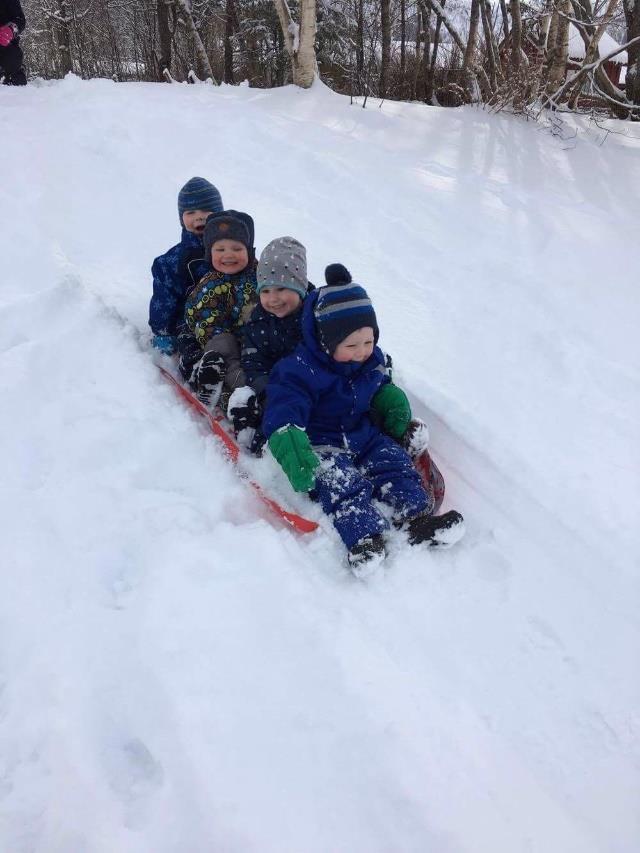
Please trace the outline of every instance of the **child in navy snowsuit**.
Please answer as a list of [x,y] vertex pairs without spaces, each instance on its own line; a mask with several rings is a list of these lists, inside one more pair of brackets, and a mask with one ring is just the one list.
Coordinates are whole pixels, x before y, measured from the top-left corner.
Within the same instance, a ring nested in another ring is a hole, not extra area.
[[0,0],[0,75],[5,85],[26,85],[26,76],[23,64],[23,55],[20,45],[19,34],[24,30],[26,23],[24,14],[19,0]]
[[[408,453],[399,444],[412,418],[407,396],[389,380],[382,351],[376,346],[379,334],[375,312],[364,288],[352,282],[336,280],[327,269],[329,285],[310,294],[304,302],[302,325],[303,340],[294,353],[275,364],[269,381],[263,428],[271,450],[296,491],[308,491],[318,499],[347,548],[349,564],[360,577],[376,566],[385,554],[384,534],[390,523],[373,501],[381,502],[390,508],[393,524],[406,530],[411,544],[450,545],[464,533],[462,516],[454,511],[433,517],[434,497],[426,491]],[[373,415],[382,426],[374,425]]]
[[234,430],[241,443],[257,453],[264,443],[260,425],[269,375],[276,362],[291,353],[302,339],[301,325],[303,300],[312,286],[307,279],[306,251],[304,246],[294,238],[287,236],[271,240],[261,254],[257,269],[257,290],[260,302],[253,310],[250,319],[242,328],[241,362],[247,385],[236,389],[229,399],[228,414],[233,422]]
[[202,177],[192,177],[181,189],[178,198],[178,209],[182,232],[181,241],[155,260],[152,265],[153,291],[149,311],[149,325],[154,335],[151,345],[168,355],[177,350],[177,330],[183,319],[186,293],[198,280],[193,271],[193,262],[204,259],[203,235],[207,217],[223,210],[222,198],[216,187]]
[[240,361],[240,331],[257,301],[254,238],[254,223],[252,217],[243,212],[228,210],[208,217],[203,237],[205,259],[204,274],[186,296],[184,316],[178,335],[179,367],[182,375],[196,391],[199,399],[212,409],[217,405],[224,385],[230,392],[247,384]]

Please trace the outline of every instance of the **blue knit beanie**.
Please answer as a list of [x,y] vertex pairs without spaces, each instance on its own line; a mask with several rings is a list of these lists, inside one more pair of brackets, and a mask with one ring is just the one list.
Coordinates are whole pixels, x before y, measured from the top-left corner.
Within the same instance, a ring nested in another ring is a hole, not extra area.
[[338,345],[353,332],[364,327],[371,327],[374,332],[374,341],[378,342],[379,332],[375,312],[365,289],[359,284],[352,282],[351,276],[347,269],[340,264],[333,264],[326,268],[325,277],[328,285],[320,290],[314,309],[317,333],[320,344],[325,352],[332,355]]
[[182,218],[184,211],[192,211],[199,210],[217,213],[223,211],[223,204],[219,191],[215,186],[205,179],[200,177],[192,177],[181,189],[178,196],[178,208],[180,221],[183,225]]

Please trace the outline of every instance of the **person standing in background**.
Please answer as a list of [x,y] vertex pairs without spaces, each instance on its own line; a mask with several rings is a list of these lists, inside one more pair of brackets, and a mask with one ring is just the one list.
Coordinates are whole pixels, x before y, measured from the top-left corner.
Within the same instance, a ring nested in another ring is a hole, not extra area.
[[26,85],[27,81],[23,63],[23,54],[19,44],[19,34],[25,29],[26,21],[19,0],[0,0],[0,75],[5,85]]

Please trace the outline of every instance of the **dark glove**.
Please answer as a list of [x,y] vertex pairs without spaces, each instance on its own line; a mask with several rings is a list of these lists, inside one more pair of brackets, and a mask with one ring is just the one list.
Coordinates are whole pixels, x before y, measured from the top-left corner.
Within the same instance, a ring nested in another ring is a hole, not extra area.
[[255,430],[260,426],[262,415],[261,407],[254,391],[250,386],[243,386],[234,390],[229,399],[227,413],[233,424],[234,432],[238,435],[242,430],[249,429]]

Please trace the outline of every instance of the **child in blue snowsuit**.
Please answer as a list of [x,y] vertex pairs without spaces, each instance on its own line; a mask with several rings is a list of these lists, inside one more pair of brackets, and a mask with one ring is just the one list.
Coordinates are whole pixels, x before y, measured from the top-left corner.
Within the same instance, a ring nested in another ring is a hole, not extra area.
[[203,236],[205,259],[197,268],[204,273],[186,296],[183,321],[178,331],[179,368],[183,377],[195,390],[200,400],[212,409],[217,405],[224,385],[230,392],[246,384],[240,361],[240,331],[257,301],[254,238],[254,222],[249,214],[231,209],[208,217]]
[[282,358],[290,354],[302,339],[301,319],[303,302],[309,290],[314,288],[307,280],[306,248],[293,237],[285,236],[270,241],[261,254],[257,269],[257,290],[260,302],[253,310],[250,319],[242,328],[241,362],[247,385],[236,389],[229,399],[228,412],[240,443],[251,448],[252,452],[258,453],[264,442],[260,427],[267,383],[273,366]]
[[177,350],[177,330],[183,319],[186,293],[199,280],[192,277],[192,261],[204,259],[204,249],[202,239],[207,218],[212,213],[220,213],[223,209],[222,199],[216,187],[202,177],[192,177],[182,188],[178,196],[178,209],[182,232],[181,241],[155,260],[152,265],[153,291],[149,311],[149,325],[153,333],[152,345],[164,353],[171,354]]
[[[390,523],[373,501],[380,501],[391,509],[393,524],[406,530],[410,543],[449,546],[464,534],[463,516],[453,510],[441,516],[433,516],[434,498],[426,491],[408,453],[399,444],[412,418],[407,396],[389,380],[382,351],[376,346],[379,334],[375,312],[364,288],[352,282],[333,283],[308,295],[303,308],[302,328],[303,340],[294,353],[275,364],[269,381],[263,428],[271,450],[296,491],[308,491],[318,499],[347,548],[348,561],[356,575],[365,576],[385,555],[384,534]],[[372,416],[379,420],[381,427],[375,426]]]

